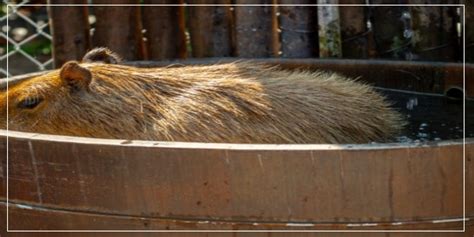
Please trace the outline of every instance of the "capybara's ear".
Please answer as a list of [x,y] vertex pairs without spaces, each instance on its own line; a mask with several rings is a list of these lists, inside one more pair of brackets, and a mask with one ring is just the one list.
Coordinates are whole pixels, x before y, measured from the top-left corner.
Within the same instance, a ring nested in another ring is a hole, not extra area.
[[82,67],[75,61],[69,61],[63,65],[60,71],[60,77],[64,85],[69,87],[72,92],[83,90],[87,90],[92,79],[92,75],[90,71],[86,68]]
[[107,48],[101,47],[100,48],[96,48],[90,51],[83,57],[82,62],[91,63],[96,62],[100,62],[108,64],[117,64],[121,62],[122,60],[120,56],[119,56],[115,53]]

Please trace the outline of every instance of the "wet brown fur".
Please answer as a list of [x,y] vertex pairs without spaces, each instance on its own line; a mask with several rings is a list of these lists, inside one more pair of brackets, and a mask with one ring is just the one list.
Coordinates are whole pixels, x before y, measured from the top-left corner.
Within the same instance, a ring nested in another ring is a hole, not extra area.
[[[237,62],[219,65],[145,69],[121,65],[97,63],[71,63],[65,66],[80,67],[76,70],[59,70],[15,84],[6,92],[0,92],[0,110],[5,114],[7,95],[9,99],[9,129],[42,133],[105,138],[175,141],[245,143],[365,143],[373,141],[385,141],[394,137],[404,125],[400,114],[391,109],[385,99],[369,86],[333,73],[282,70],[278,68],[251,62]],[[32,109],[19,108],[19,103],[30,97],[44,99],[39,105]],[[5,120],[1,124],[5,130]],[[87,80],[88,72],[92,78]]]

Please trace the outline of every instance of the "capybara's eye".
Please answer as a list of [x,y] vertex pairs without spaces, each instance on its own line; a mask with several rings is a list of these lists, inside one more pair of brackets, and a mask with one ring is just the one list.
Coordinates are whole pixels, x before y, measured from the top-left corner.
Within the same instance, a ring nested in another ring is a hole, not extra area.
[[43,101],[43,98],[37,97],[29,97],[21,101],[18,105],[19,108],[28,109],[32,109],[36,107],[38,105]]

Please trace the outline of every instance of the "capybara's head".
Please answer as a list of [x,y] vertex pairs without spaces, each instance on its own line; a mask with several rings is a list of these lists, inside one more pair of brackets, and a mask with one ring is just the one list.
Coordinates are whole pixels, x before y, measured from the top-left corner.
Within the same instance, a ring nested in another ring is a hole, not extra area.
[[[100,125],[107,121],[98,120],[106,120],[108,115],[106,111],[110,111],[109,104],[99,99],[98,94],[108,93],[99,85],[107,83],[93,68],[102,63],[118,63],[121,59],[106,48],[98,48],[85,55],[82,63],[74,61],[67,62],[58,70],[36,77],[19,81],[10,82],[7,90],[5,81],[0,86],[0,128],[6,129],[7,109],[8,107],[8,129],[13,130],[61,134],[75,134],[82,135],[101,134]],[[87,114],[93,106],[95,112],[106,112],[98,117],[97,113]],[[91,83],[98,85],[91,91]],[[97,126],[90,126],[92,122]],[[110,122],[114,117],[110,116]],[[86,130],[91,127],[91,131]]]
[[[41,131],[43,126],[52,126],[47,123],[53,119],[58,119],[65,114],[58,114],[58,111],[63,111],[80,110],[81,103],[87,95],[92,78],[92,75],[90,71],[76,62],[68,62],[58,71],[41,76],[25,80],[9,86],[8,92],[4,91],[0,96],[0,105],[5,113],[8,103],[9,129],[14,130],[37,131]],[[6,122],[1,125],[5,126]],[[6,115],[1,117],[6,118]]]

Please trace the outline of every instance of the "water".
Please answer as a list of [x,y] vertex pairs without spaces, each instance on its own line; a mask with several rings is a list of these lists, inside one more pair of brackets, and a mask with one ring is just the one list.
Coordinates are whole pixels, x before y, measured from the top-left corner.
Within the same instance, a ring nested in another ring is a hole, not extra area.
[[[455,100],[442,96],[419,94],[404,92],[380,90],[394,105],[393,106],[397,109],[406,117],[409,123],[402,135],[397,138],[397,142],[417,142],[434,141],[456,139],[463,139],[463,107],[462,100]],[[474,101],[470,100],[466,100],[466,137],[474,137]]]

